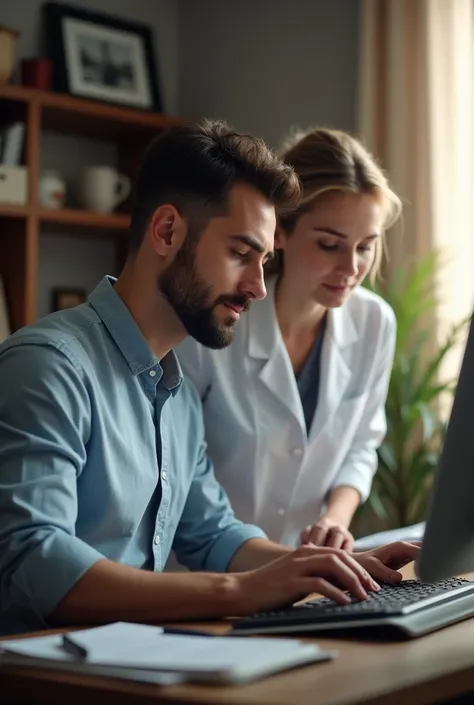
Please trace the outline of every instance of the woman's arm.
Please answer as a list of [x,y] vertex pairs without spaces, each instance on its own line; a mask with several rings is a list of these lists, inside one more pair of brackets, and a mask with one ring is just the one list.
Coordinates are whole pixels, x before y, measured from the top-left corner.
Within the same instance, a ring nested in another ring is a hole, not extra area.
[[373,477],[377,468],[377,450],[383,441],[387,428],[385,409],[389,384],[392,370],[396,339],[396,320],[392,309],[386,307],[384,312],[385,316],[385,328],[381,343],[375,352],[372,363],[373,367],[373,374],[370,379],[367,399],[350,448],[340,469],[335,478],[331,490],[346,486],[354,487],[360,493],[360,501],[365,502],[370,492]]
[[361,496],[358,490],[350,486],[338,486],[329,493],[324,517],[335,523],[340,525],[347,529],[350,524],[354,514],[361,501]]
[[393,362],[396,338],[396,321],[392,309],[385,307],[385,325],[381,343],[378,348],[373,361],[374,372],[370,380],[370,390],[352,444],[328,494],[325,514],[314,524],[304,528],[300,538],[302,543],[312,542],[318,545],[325,545],[352,550],[353,538],[348,528],[359,503],[366,501],[370,491],[373,476],[377,467],[377,449],[384,439],[386,432],[385,406]]

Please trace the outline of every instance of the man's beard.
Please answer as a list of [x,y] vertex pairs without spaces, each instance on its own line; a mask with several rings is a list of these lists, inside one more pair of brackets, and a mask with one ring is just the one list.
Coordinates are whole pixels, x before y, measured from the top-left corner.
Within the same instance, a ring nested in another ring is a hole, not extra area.
[[214,310],[218,304],[227,304],[237,306],[242,306],[245,312],[250,306],[250,301],[246,296],[232,295],[222,295],[210,303],[212,288],[199,277],[195,265],[195,246],[185,242],[177,254],[172,264],[159,278],[158,285],[161,291],[176,313],[189,335],[202,345],[215,349],[221,349],[227,347],[232,341],[234,336],[236,320],[230,317],[220,324],[215,319]]

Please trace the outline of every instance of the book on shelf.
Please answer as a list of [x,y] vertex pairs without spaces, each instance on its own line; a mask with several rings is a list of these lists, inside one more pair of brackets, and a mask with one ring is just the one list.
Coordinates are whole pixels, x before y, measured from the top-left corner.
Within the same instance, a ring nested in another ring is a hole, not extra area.
[[22,161],[25,139],[25,124],[22,122],[16,122],[5,126],[0,131],[0,163],[7,166],[19,166]]

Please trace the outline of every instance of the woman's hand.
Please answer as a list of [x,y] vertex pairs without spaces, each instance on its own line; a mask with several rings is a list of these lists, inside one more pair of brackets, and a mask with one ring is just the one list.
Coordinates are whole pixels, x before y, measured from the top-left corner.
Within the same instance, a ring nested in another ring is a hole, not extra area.
[[325,546],[340,549],[351,552],[354,544],[354,538],[348,529],[341,523],[332,519],[328,516],[323,516],[319,521],[312,525],[307,526],[301,533],[300,538],[300,545],[312,544],[316,546]]

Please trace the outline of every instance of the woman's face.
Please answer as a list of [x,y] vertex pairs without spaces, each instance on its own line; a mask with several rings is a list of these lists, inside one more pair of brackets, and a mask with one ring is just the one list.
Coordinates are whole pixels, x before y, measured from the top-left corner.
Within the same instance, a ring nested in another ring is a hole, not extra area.
[[308,296],[328,309],[340,306],[350,297],[353,289],[361,283],[369,271],[374,260],[376,243],[382,236],[384,216],[382,205],[376,197],[368,194],[343,193],[334,191],[321,195],[316,201],[311,210],[300,217],[291,235],[278,231],[275,246],[284,249],[284,276],[291,284],[291,290],[304,297]]

